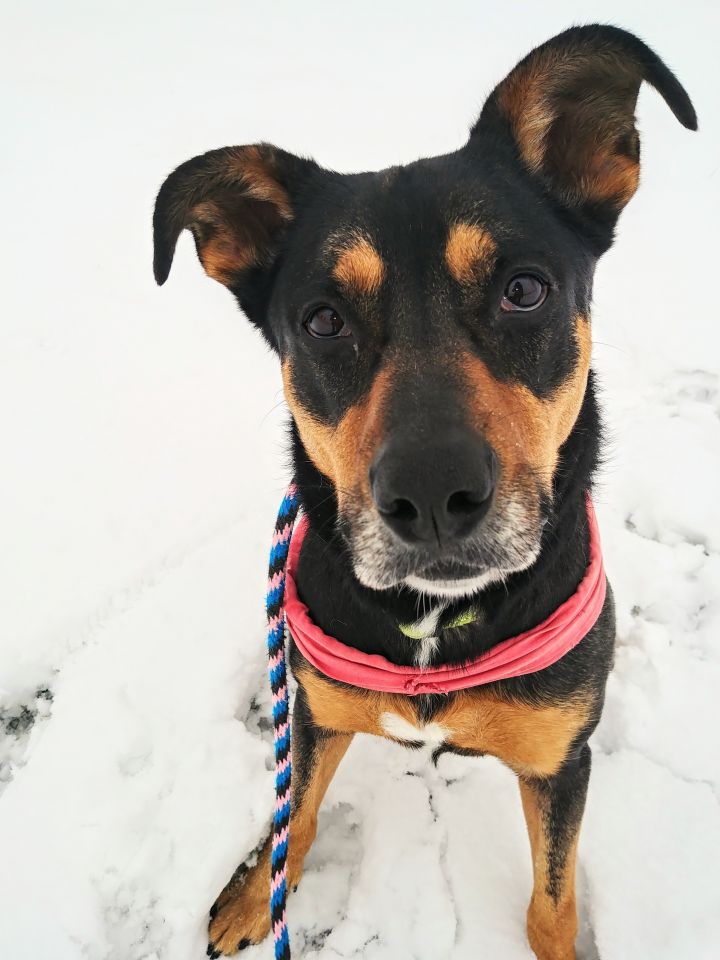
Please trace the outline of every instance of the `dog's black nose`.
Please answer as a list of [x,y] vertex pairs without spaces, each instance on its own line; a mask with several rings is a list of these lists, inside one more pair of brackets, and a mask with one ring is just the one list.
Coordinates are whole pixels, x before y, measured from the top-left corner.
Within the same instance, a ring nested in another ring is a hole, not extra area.
[[382,449],[370,468],[371,491],[376,505],[385,522],[400,538],[409,543],[424,543],[443,546],[451,541],[467,537],[474,531],[489,509],[497,479],[497,460],[492,448],[473,432],[455,429],[441,438],[426,444],[417,439],[391,442]]

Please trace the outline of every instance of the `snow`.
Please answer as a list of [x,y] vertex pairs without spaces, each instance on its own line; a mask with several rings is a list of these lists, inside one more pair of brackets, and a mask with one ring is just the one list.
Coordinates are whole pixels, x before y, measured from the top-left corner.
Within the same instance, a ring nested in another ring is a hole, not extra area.
[[[205,279],[184,237],[169,284],[160,291],[152,283],[149,220],[155,189],[173,165],[212,146],[266,139],[340,169],[376,168],[456,147],[491,86],[531,47],[574,21],[609,20],[638,31],[668,59],[696,101],[702,133],[684,132],[652,90],[640,94],[644,185],[622,218],[616,245],[599,266],[595,299],[595,353],[608,425],[607,459],[595,497],[620,624],[618,650],[602,724],[593,740],[594,768],[579,855],[580,955],[587,960],[716,958],[720,941],[720,754],[717,748],[720,678],[720,360],[717,305],[718,81],[712,41],[720,24],[712,4],[547,2],[537,9],[523,5],[278,3],[249,9],[226,3],[73,3],[18,6],[3,30],[4,208],[0,386],[0,527],[5,547],[0,568],[0,955],[18,960],[189,960],[204,957],[207,910],[227,878],[268,829],[272,790],[262,610],[265,557],[274,514],[288,476],[284,409],[276,364],[220,286]],[[289,905],[297,956],[328,958],[530,958],[523,922],[531,884],[529,852],[514,777],[493,760],[443,756],[438,763],[380,740],[357,738],[329,791],[303,882]],[[268,942],[247,955],[270,958]]]

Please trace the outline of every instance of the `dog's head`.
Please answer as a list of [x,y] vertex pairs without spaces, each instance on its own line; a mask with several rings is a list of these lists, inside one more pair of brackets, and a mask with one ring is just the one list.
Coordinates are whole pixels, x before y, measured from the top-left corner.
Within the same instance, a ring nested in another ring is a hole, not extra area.
[[634,36],[609,26],[573,27],[530,53],[490,95],[466,145],[455,153],[373,173],[341,175],[265,144],[218,149],[181,165],[162,185],[155,211],[155,275],[159,284],[167,280],[179,232],[191,229],[205,272],[228,287],[280,356],[286,397],[307,455],[335,489],[340,523],[359,581],[378,590],[403,583],[435,595],[461,595],[530,565],[538,554],[542,528],[550,508],[559,451],[573,430],[587,387],[591,345],[589,315],[592,279],[596,260],[610,245],[616,219],[638,185],[639,145],[633,114],[641,81],[654,85],[683,126],[696,129],[695,112],[684,90],[660,59]]

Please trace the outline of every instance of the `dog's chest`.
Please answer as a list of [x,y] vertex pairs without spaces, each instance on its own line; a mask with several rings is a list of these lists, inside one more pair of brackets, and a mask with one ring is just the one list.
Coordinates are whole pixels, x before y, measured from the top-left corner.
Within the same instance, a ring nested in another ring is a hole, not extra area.
[[393,710],[388,710],[379,715],[378,720],[381,732],[384,736],[401,742],[437,746],[445,744],[450,737],[451,731],[440,723],[434,721],[424,722],[417,716],[413,721]]
[[327,729],[345,733],[369,733],[412,746],[427,744],[467,753],[488,754],[498,757],[520,774],[547,775],[554,773],[563,762],[574,739],[587,723],[591,708],[588,699],[578,698],[558,705],[535,705],[507,700],[480,687],[443,697],[443,705],[429,713],[418,698],[363,690],[330,682],[314,671],[301,670],[298,678],[304,687],[314,722]]

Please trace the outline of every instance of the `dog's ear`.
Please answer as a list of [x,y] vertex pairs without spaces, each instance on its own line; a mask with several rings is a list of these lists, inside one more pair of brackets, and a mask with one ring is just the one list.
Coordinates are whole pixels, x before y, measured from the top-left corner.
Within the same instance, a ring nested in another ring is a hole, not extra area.
[[489,135],[510,136],[525,167],[533,175],[541,178],[554,196],[570,207],[585,207],[613,222],[637,188],[639,172],[639,140],[634,115],[640,84],[646,80],[660,93],[680,123],[692,130],[697,129],[696,113],[685,90],[661,59],[636,36],[611,26],[595,25],[571,28],[548,41],[528,54],[491,93],[471,134],[470,144]]
[[183,229],[188,228],[193,234],[199,258],[207,274],[240,295],[246,279],[272,266],[284,233],[294,216],[293,201],[302,184],[320,168],[312,161],[300,158],[267,144],[229,147],[212,151],[184,163],[167,178],[159,191],[154,211],[154,275],[158,284],[163,284],[169,275],[178,238]]

